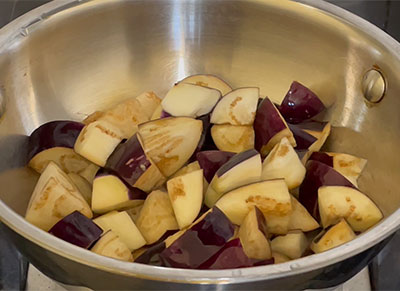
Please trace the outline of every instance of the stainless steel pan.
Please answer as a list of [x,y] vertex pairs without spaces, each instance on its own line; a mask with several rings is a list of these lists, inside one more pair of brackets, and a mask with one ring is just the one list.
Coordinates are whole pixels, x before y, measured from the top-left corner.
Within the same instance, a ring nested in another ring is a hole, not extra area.
[[[263,289],[320,288],[335,285],[351,277],[373,258],[400,224],[400,136],[400,45],[381,30],[358,17],[323,1],[302,0],[298,3],[284,0],[214,1],[186,0],[75,1],[68,0],[51,2],[19,18],[0,30],[0,97],[2,118],[0,125],[0,219],[7,225],[9,235],[22,253],[44,273],[64,283],[84,285],[96,289],[178,289]],[[22,166],[26,163],[24,152],[27,134],[44,122],[55,119],[83,119],[87,114],[147,90],[154,90],[162,96],[173,83],[187,75],[203,72],[220,75],[235,87],[246,85],[259,86],[262,93],[275,100],[281,99],[293,79],[312,87],[326,103],[332,104],[328,117],[335,127],[325,149],[351,153],[368,159],[368,166],[359,184],[381,208],[386,217],[380,224],[351,242],[327,252],[282,264],[243,269],[213,271],[179,270],[122,262],[97,255],[64,242],[32,226],[22,218],[37,175]],[[384,96],[377,104],[366,100],[379,101],[384,90]]]

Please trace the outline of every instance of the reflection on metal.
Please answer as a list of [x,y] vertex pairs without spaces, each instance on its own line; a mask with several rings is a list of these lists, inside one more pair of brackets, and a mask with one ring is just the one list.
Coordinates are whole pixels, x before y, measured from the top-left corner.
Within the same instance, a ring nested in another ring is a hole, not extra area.
[[385,94],[386,90],[386,85],[385,80],[383,76],[380,72],[375,69],[370,69],[364,76],[362,83],[362,90],[365,98],[369,101],[373,103],[377,103],[381,101]]
[[5,108],[6,107],[5,104],[6,106],[5,102],[6,104],[5,97],[5,93],[2,91],[4,91],[2,87],[0,87],[0,119],[2,118],[5,112]]

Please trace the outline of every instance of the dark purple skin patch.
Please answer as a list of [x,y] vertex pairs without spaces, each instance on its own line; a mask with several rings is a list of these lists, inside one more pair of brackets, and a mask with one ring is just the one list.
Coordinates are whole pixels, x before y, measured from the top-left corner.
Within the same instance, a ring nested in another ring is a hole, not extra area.
[[259,208],[255,206],[255,211],[257,222],[258,228],[261,233],[266,237],[267,237],[267,225],[265,217]]
[[[197,153],[198,153],[203,150],[204,147],[212,147],[214,146],[216,148],[214,143],[212,140],[210,129],[211,127],[210,118],[210,114],[206,114],[197,118],[197,119],[202,121],[203,125],[203,129],[200,138],[199,142],[194,152],[189,160],[189,162],[194,162],[197,158]],[[213,145],[210,145],[210,138],[211,140]]]
[[88,249],[98,240],[103,232],[101,228],[90,219],[85,216],[78,211],[73,212],[56,223],[48,232],[52,234],[57,237],[75,245]]
[[126,182],[130,185],[133,186],[143,173],[151,166],[151,162],[147,158],[141,145],[138,139],[137,133],[124,143],[119,144],[107,161],[106,168],[111,170],[116,173]]
[[255,120],[253,126],[255,133],[255,150],[260,151],[263,146],[268,144],[269,141],[278,133],[286,128],[286,126],[279,113],[277,109],[267,96],[266,96],[257,109],[256,114]]
[[163,110],[162,111],[160,117],[161,118],[165,118],[173,116],[167,112]]
[[28,145],[28,161],[32,159],[35,155],[44,150],[49,149],[55,147],[59,147],[74,148],[75,142],[81,131],[85,125],[79,122],[64,120],[57,121],[52,121],[44,124],[39,127],[33,131],[29,138]]
[[234,167],[246,160],[247,160],[259,154],[256,150],[252,149],[239,153],[235,155],[219,168],[216,173],[217,176],[220,177],[226,173]]
[[148,248],[145,252],[135,259],[135,263],[149,264],[152,265],[161,266],[163,265],[161,260],[159,256],[162,251],[165,250],[165,242],[161,242],[159,243],[154,245]]
[[296,141],[296,150],[305,150],[309,148],[313,143],[317,141],[317,138],[316,138],[302,129],[298,126],[290,124],[288,124],[288,126],[292,133]]
[[219,168],[231,159],[235,154],[235,153],[216,150],[213,150],[209,151],[204,151],[197,153],[196,157],[198,162],[200,166],[203,170],[203,174],[208,183],[210,183],[215,174]]
[[318,161],[327,165],[333,168],[333,157],[328,155],[327,153],[321,152],[313,152],[309,158],[309,160],[313,160]]
[[295,124],[300,123],[306,120],[310,119],[321,112],[326,109],[324,105],[315,93],[303,85],[296,81],[291,84],[290,88],[280,106],[279,105],[279,110],[287,122]]
[[220,250],[225,244],[234,234],[234,226],[225,215],[225,214],[216,207],[214,207],[211,212],[206,215],[204,219],[194,225],[160,254],[161,262],[162,260],[164,266],[195,269],[199,267]]
[[203,269],[229,269],[249,267],[271,264],[275,263],[273,258],[267,260],[261,260],[251,259],[245,254],[241,243],[239,237],[228,242],[213,256],[198,268]]
[[299,189],[299,202],[315,217],[313,218],[319,219],[318,202],[318,189],[322,186],[345,186],[355,188],[353,184],[342,175],[331,167],[323,163],[313,160],[309,160],[306,165],[306,174],[304,179]]
[[306,150],[298,150],[296,149],[295,151],[301,161],[302,161],[303,157],[310,151]]

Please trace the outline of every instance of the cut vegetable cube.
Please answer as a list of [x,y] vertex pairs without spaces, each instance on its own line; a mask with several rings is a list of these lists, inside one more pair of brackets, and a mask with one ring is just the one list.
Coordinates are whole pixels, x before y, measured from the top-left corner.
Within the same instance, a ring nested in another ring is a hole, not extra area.
[[322,186],[341,186],[354,187],[352,183],[339,173],[332,168],[320,162],[313,160],[307,162],[306,167],[307,172],[302,184],[300,185],[299,192],[299,200],[302,204],[309,212],[315,218],[319,218],[318,207],[318,189]]
[[146,193],[138,189],[130,187],[115,175],[104,173],[98,175],[95,179],[93,183],[92,202],[92,210],[96,213],[105,213],[114,210],[119,210],[125,208],[130,208],[143,203],[142,200],[146,199]]
[[130,263],[133,259],[131,252],[127,246],[120,239],[114,232],[109,231],[102,236],[99,240],[93,247],[91,251],[98,254],[116,259],[124,261],[129,261]]
[[297,200],[295,197],[291,196],[292,208],[292,213],[290,217],[289,225],[288,226],[288,230],[300,230],[304,232],[306,232],[314,230],[320,227],[319,223],[314,219],[303,205],[299,202]]
[[187,162],[194,152],[199,142],[202,131],[202,122],[203,121],[185,117],[172,117],[150,121],[139,125],[139,133],[146,155],[153,161],[164,176],[169,177],[182,167]]
[[352,188],[340,186],[319,187],[318,194],[318,202],[322,225],[325,228],[340,221],[341,218],[345,218],[354,231],[358,231],[361,232],[366,230],[380,221],[383,217],[382,213],[373,201],[369,197],[357,190]]
[[258,152],[253,149],[236,155],[218,169],[207,190],[204,203],[211,208],[220,197],[225,193],[237,187],[255,182],[260,181],[261,177],[261,158]]
[[270,244],[268,238],[267,226],[265,218],[263,214],[257,207],[253,207],[249,212],[245,218],[239,229],[239,233],[238,233],[244,252],[249,258],[254,259],[264,260],[272,258],[271,253]]
[[120,212],[115,211],[115,212],[110,213],[96,218],[92,221],[102,228],[104,232],[111,230],[115,233],[126,246],[132,251],[138,249],[146,244],[146,241],[133,221],[129,215],[126,211]]
[[254,123],[255,139],[255,149],[259,151],[264,158],[272,149],[283,137],[287,137],[294,148],[296,146],[296,142],[294,138],[292,133],[288,127],[285,121],[281,115],[278,110],[267,96],[261,103],[256,111],[256,115]]
[[180,229],[182,229],[188,226],[195,220],[199,213],[202,205],[203,197],[203,171],[202,169],[180,176],[170,179],[167,183],[168,193],[175,215],[177,221]]
[[130,185],[146,192],[148,192],[162,185],[166,179],[162,174],[157,167],[145,154],[138,136],[137,133],[124,143],[120,144],[109,158],[105,167],[116,173],[126,182]]
[[185,83],[182,82],[175,85],[166,95],[162,101],[162,106],[163,110],[167,112],[173,116],[183,116],[196,118],[197,117],[210,113],[213,108],[220,98],[222,94],[218,90],[206,87]]
[[244,186],[227,193],[219,199],[215,205],[235,224],[241,225],[251,207],[255,206],[262,211],[266,219],[268,232],[275,234],[283,234],[287,233],[290,216],[292,211],[291,198],[286,185],[283,179],[263,181]]
[[311,250],[317,253],[323,252],[343,244],[352,240],[357,237],[356,236],[352,229],[343,218],[340,222],[326,230],[324,230],[319,234],[317,236],[313,241],[310,246]]
[[175,230],[179,228],[178,224],[175,217],[174,212],[168,194],[162,191],[156,190],[149,194],[145,201],[136,221],[136,224],[143,236],[146,240],[147,244],[152,244],[156,242],[169,230]]
[[84,128],[77,139],[74,148],[77,153],[99,166],[103,167],[106,163],[107,159],[122,140],[123,133],[116,127],[110,123],[103,120],[101,122],[100,120],[91,123]]
[[78,211],[90,219],[93,215],[89,206],[77,188],[65,173],[54,163],[51,161],[41,175],[35,187],[29,202],[25,217],[27,221],[44,230],[47,231],[61,219],[75,211]]
[[296,81],[291,84],[290,88],[280,106],[279,107],[280,112],[287,122],[292,123],[300,123],[306,120],[310,119],[326,109],[324,105],[317,95],[309,89],[303,85]]
[[56,223],[48,232],[63,240],[73,244],[87,249],[94,243],[98,240],[103,232],[103,230],[90,219],[85,216],[78,211],[74,211],[74,212],[68,215]]
[[267,179],[284,178],[287,185],[289,189],[293,189],[298,187],[302,182],[305,176],[306,170],[304,166],[289,141],[285,136],[279,143],[275,145],[271,152],[267,156],[263,163],[262,176],[261,174],[262,179],[267,180]]
[[215,124],[211,128],[211,135],[214,142],[218,149],[222,151],[226,151],[230,152],[239,153],[254,148],[254,131],[252,125],[244,126],[239,126],[226,124],[220,125]]
[[303,232],[299,231],[293,231],[283,236],[278,236],[271,241],[271,248],[273,252],[277,252],[287,256],[291,259],[297,259],[301,257],[304,253],[308,247],[308,241],[306,237]]
[[239,88],[234,90],[230,92],[226,95],[218,102],[213,111],[211,115],[211,123],[216,124],[244,125],[252,125],[255,118],[255,114],[259,97],[259,88],[251,87],[246,88]]

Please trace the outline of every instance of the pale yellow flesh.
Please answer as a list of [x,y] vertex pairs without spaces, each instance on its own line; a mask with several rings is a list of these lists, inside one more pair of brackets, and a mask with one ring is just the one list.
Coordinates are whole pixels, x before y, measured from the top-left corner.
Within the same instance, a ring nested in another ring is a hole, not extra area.
[[136,221],[136,224],[143,236],[146,240],[147,244],[151,244],[159,240],[166,231],[170,230],[174,230],[179,228],[178,224],[175,218],[174,211],[171,204],[168,194],[162,191],[156,190],[149,194],[146,199],[141,209]]
[[133,186],[136,188],[143,190],[143,191],[148,193],[164,184],[166,180],[164,176],[158,168],[152,161],[150,167],[146,169],[146,170],[138,179]]
[[123,138],[123,134],[119,128],[112,124],[106,121],[102,120],[98,120],[85,126],[80,133],[75,143],[74,149],[77,153],[99,166],[103,167],[106,163],[107,159],[122,140]]
[[42,173],[47,166],[50,161],[55,163],[66,173],[75,173],[79,174],[92,164],[91,162],[79,155],[71,148],[61,147],[54,147],[49,149],[42,151],[34,156],[29,162],[29,167],[30,167],[39,173]]
[[128,99],[118,104],[103,112],[96,112],[87,118],[85,124],[91,123],[95,121],[103,121],[112,125],[120,130],[122,138],[128,139],[136,133],[138,128],[138,124],[148,121],[150,117],[150,112],[153,112],[160,102],[157,96],[152,92],[145,92],[137,97]]
[[306,170],[304,166],[292,146],[288,139],[284,136],[279,143],[275,145],[271,152],[267,156],[263,163],[262,175],[262,179],[266,180],[268,179],[283,178],[288,186],[289,189],[293,189],[299,186],[302,182],[305,176]]
[[304,232],[306,232],[314,230],[320,227],[319,223],[313,218],[307,210],[295,197],[291,196],[292,206],[292,213],[290,217],[289,225],[288,226],[288,230],[301,230]]
[[270,244],[266,236],[260,231],[256,214],[255,207],[248,213],[239,229],[238,234],[243,247],[244,252],[249,258],[263,260],[271,258],[271,253]]
[[96,213],[104,213],[109,211],[121,209],[123,207],[130,204],[129,190],[125,184],[117,177],[112,175],[105,175],[107,176],[98,177],[94,180],[93,184],[92,201],[92,210]]
[[285,255],[282,254],[278,252],[272,252],[272,256],[274,259],[274,264],[277,264],[287,262],[291,260],[290,258]]
[[93,215],[89,206],[78,189],[64,172],[54,163],[51,161],[41,175],[35,187],[30,199],[25,217],[27,221],[44,230],[47,231],[61,219],[75,211],[78,211],[90,219]]
[[345,177],[354,185],[357,187],[357,179],[361,174],[366,165],[367,160],[352,155],[341,153],[326,153],[333,157],[333,168]]
[[268,142],[268,143],[261,148],[260,152],[263,157],[267,156],[269,153],[274,147],[277,144],[285,137],[286,137],[294,148],[296,146],[296,142],[292,133],[289,128],[285,128],[273,136]]
[[304,253],[308,246],[308,241],[304,233],[300,231],[294,231],[283,236],[279,236],[275,238],[271,241],[271,248],[273,252],[277,252],[282,254],[292,259],[296,259],[301,257]]
[[210,112],[218,101],[221,96],[221,94],[219,90],[214,89],[193,84],[183,83],[178,83],[170,89],[166,95],[163,99],[161,103],[163,110],[164,110],[173,116],[183,116],[197,118],[195,117],[201,116]]
[[230,169],[220,177],[216,174],[209,185],[206,193],[204,202],[207,206],[211,208],[218,200],[225,193],[231,190],[241,186],[260,181],[261,179],[261,159],[260,155],[256,155],[236,165]]
[[101,237],[92,248],[91,251],[98,254],[116,259],[124,261],[129,261],[130,263],[133,259],[131,252],[127,246],[120,239],[113,231],[109,231]]
[[357,190],[349,187],[339,186],[325,186],[318,189],[318,203],[322,226],[325,228],[339,222],[341,218],[345,218],[354,231],[358,231],[362,232],[373,226],[380,221],[383,217],[382,213],[373,201],[369,197]]
[[153,161],[164,176],[169,177],[182,167],[185,165],[194,152],[199,142],[203,127],[202,121],[185,117],[172,117],[168,118],[160,119],[144,123],[139,126],[139,134],[143,143],[143,147],[147,156]]
[[102,228],[104,232],[111,230],[115,233],[126,246],[132,251],[137,249],[145,245],[146,241],[137,227],[127,212],[123,211],[124,212],[114,212],[99,217],[93,220],[96,224]]
[[[257,206],[263,213],[267,221],[268,232],[273,233],[283,233],[287,232],[287,228],[291,212],[292,213],[291,198],[286,185],[283,179],[277,179],[275,180],[263,181],[241,187],[227,193],[219,199],[215,205],[222,211],[225,213],[232,223],[239,225],[241,225],[247,214],[253,206]],[[271,221],[274,221],[274,217],[276,219],[274,224],[270,225]],[[282,223],[276,223],[276,221],[280,222]]]
[[250,125],[234,125],[224,124],[220,125],[216,124],[211,127],[211,135],[214,142],[218,149],[222,151],[226,151],[238,153],[254,148],[254,144],[255,136],[253,127]]
[[156,109],[154,111],[150,119],[150,120],[154,120],[162,118],[161,117],[161,116],[163,109],[161,105],[162,104],[158,105]]
[[169,180],[167,183],[168,194],[180,229],[184,228],[191,224],[199,214],[202,205],[203,197],[203,170],[202,169],[182,175]]
[[223,96],[225,95],[233,89],[224,81],[218,77],[214,76],[215,75],[203,74],[197,74],[199,75],[195,75],[189,76],[179,82],[186,83],[202,86],[212,88],[219,90]]
[[339,223],[331,227],[328,231],[324,231],[316,237],[320,239],[317,242],[313,241],[310,247],[315,253],[319,253],[333,248],[343,244],[354,239],[356,236],[352,229],[343,218]]
[[329,123],[327,123],[323,129],[323,131],[321,132],[314,131],[308,130],[303,130],[305,131],[316,138],[317,138],[317,142],[316,140],[309,148],[309,151],[312,152],[318,152],[324,144],[328,137],[330,133],[331,129],[331,124]]
[[170,177],[172,178],[184,175],[185,174],[190,173],[194,171],[200,170],[201,169],[199,164],[198,161],[195,161],[183,167],[179,170],[173,175]]
[[[150,91],[151,92],[145,92],[137,96],[136,99],[140,106],[141,112],[145,114],[147,118],[147,120],[151,120],[150,119],[157,108],[161,104],[161,100],[154,92]],[[139,119],[138,122],[142,122]]]
[[249,88],[239,88],[232,91],[226,95],[218,102],[213,111],[211,115],[210,122],[214,124],[246,125],[252,125],[255,118],[255,114],[259,97],[259,88],[253,87],[254,88],[247,87]]

